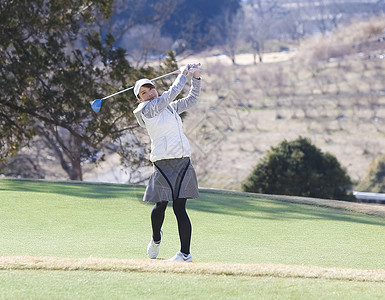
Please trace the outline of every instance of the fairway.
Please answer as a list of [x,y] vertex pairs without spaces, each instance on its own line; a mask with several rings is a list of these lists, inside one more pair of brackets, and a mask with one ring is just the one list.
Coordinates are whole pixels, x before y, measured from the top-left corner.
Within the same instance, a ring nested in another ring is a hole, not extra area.
[[164,273],[121,272],[53,271],[46,271],[17,270],[13,271],[0,271],[0,299],[7,299],[326,299],[366,299],[370,300],[377,299],[383,299],[384,291],[383,283],[375,282],[359,282],[321,279],[293,278],[282,278],[270,276],[260,277],[243,277],[184,274]]
[[[1,282],[7,282],[6,286],[1,286],[0,298],[21,298],[17,291],[31,292],[33,299],[40,293],[48,299],[53,290],[60,290],[61,283],[74,284],[60,298],[76,298],[70,289],[78,290],[82,285],[75,279],[85,277],[88,283],[84,293],[99,281],[113,281],[112,285],[101,284],[95,289],[100,291],[92,298],[106,298],[105,291],[123,281],[130,281],[131,289],[123,285],[116,289],[116,298],[132,295],[145,298],[154,281],[164,282],[186,280],[192,285],[202,286],[202,294],[192,293],[182,294],[191,288],[178,285],[172,291],[164,287],[158,298],[189,298],[200,298],[204,295],[215,297],[237,297],[241,295],[245,299],[255,295],[285,298],[305,298],[325,295],[325,299],[345,295],[359,299],[374,299],[384,295],[385,249],[383,241],[385,234],[385,218],[381,211],[375,215],[354,212],[344,208],[323,207],[324,203],[313,205],[301,203],[314,201],[307,199],[203,190],[199,199],[189,201],[187,205],[193,226],[192,251],[194,263],[185,270],[176,270],[161,259],[172,257],[179,247],[176,223],[171,207],[167,211],[163,230],[164,234],[159,260],[151,260],[146,258],[146,247],[151,235],[149,214],[153,206],[141,201],[145,187],[123,185],[0,179],[0,252]],[[93,258],[100,267],[93,268],[89,265]],[[355,204],[355,208],[367,211],[367,206]],[[21,290],[20,285],[24,280],[27,284]],[[43,282],[51,280],[52,286]]]

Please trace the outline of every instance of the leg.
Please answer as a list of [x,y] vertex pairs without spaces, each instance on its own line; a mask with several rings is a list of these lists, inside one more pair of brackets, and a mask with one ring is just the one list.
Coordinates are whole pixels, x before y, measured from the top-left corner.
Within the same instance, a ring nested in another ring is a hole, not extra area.
[[185,254],[190,254],[190,247],[192,228],[190,220],[186,211],[186,199],[176,199],[173,203],[173,210],[175,215],[177,219],[179,235],[180,239],[181,246],[181,250],[180,251]]
[[156,242],[160,242],[161,239],[160,232],[165,216],[165,211],[167,207],[168,202],[166,201],[164,202],[160,202],[155,204],[152,210],[151,215],[151,219],[153,235],[153,240]]

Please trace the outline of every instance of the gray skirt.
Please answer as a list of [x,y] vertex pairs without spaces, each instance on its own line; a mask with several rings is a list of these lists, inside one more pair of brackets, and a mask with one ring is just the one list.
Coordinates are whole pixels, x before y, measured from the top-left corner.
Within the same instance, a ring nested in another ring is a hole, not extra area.
[[153,163],[154,169],[144,194],[143,201],[152,202],[156,203],[166,201],[173,201],[179,198],[183,198],[190,199],[199,197],[198,185],[195,171],[191,163],[190,158],[177,158],[175,159],[170,159],[160,160]]

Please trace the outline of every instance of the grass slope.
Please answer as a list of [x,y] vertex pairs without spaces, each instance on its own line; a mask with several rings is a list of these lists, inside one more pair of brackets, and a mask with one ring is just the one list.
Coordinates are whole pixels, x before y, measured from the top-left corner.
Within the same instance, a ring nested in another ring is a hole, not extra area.
[[[91,286],[101,278],[92,271],[115,273],[110,277],[129,278],[136,287],[131,286],[140,297],[139,289],[148,289],[155,277],[163,281],[187,279],[193,285],[202,285],[202,278],[206,278],[206,295],[241,295],[244,299],[265,289],[264,296],[270,295],[273,299],[279,291],[280,297],[289,296],[300,298],[307,296],[333,295],[332,290],[343,291],[344,295],[375,298],[384,293],[385,250],[382,237],[385,233],[385,219],[379,207],[377,211],[365,205],[339,203],[322,200],[202,190],[200,199],[188,201],[188,207],[193,226],[192,252],[195,263],[176,267],[162,260],[171,257],[179,248],[176,222],[171,209],[167,209],[160,260],[147,260],[145,250],[151,233],[149,216],[152,206],[141,201],[144,188],[136,186],[82,183],[0,179],[0,254],[0,276],[7,284],[3,298],[20,298],[20,283],[27,279],[32,292],[32,286],[41,286],[50,276],[70,280],[71,275],[60,273],[64,270],[72,270],[72,278],[88,278]],[[175,297],[182,297],[187,287],[182,285],[174,290]],[[252,277],[261,289],[245,288],[245,282],[250,283]],[[59,289],[60,283],[43,291],[48,299],[51,291]],[[287,280],[297,287],[294,291],[287,293],[289,284]],[[305,291],[312,286],[318,286],[313,295]],[[119,293],[127,294],[121,287],[114,295],[119,299]],[[260,278],[277,278],[268,284]],[[39,270],[40,276],[31,275],[31,270]],[[357,210],[377,215],[358,213],[350,210]],[[199,298],[199,294],[192,292],[189,296]],[[165,287],[164,294],[170,296],[171,292]],[[337,289],[334,280],[342,282]],[[368,294],[362,293],[369,288],[373,291]],[[309,281],[315,279],[320,280],[317,284]],[[222,278],[229,275],[232,279]],[[75,296],[70,293],[67,298]]]

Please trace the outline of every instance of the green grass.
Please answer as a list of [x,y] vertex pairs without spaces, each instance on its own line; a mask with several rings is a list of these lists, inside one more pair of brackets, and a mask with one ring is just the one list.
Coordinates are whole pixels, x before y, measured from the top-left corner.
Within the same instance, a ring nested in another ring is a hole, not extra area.
[[[188,209],[193,226],[192,255],[197,263],[277,264],[359,269],[385,270],[385,249],[383,241],[385,234],[385,218],[350,212],[346,210],[321,207],[289,202],[283,198],[244,195],[239,193],[223,193],[204,190],[198,200],[188,200]],[[0,179],[0,256],[40,256],[78,258],[90,258],[146,259],[146,247],[151,235],[149,214],[153,206],[140,201],[145,188],[121,185]],[[339,298],[340,294],[358,298],[374,299],[385,292],[383,282],[370,282],[301,278],[233,276],[138,272],[75,271],[41,270],[2,270],[0,274],[0,298],[28,298],[51,299],[56,290],[59,298],[108,298],[106,293],[112,293],[114,299],[129,296],[147,297],[155,285],[161,289],[159,296],[192,299],[222,297],[249,298],[253,295],[262,295],[266,298]],[[171,207],[168,208],[163,230],[164,236],[160,254],[160,258],[170,258],[179,248],[176,222]]]
[[[201,262],[255,263],[272,263],[334,267],[372,269],[385,269],[385,248],[381,237],[385,236],[385,218],[376,217],[339,210],[273,200],[261,199],[234,194],[211,193],[202,191],[199,200],[189,200],[188,207],[193,227],[192,253],[195,260]],[[75,257],[146,258],[146,247],[151,234],[149,217],[152,205],[141,202],[144,187],[136,187],[120,185],[64,183],[51,183],[39,181],[0,180],[0,222],[2,230],[0,234],[0,254],[5,255],[19,255]],[[169,258],[178,250],[179,246],[176,222],[171,207],[168,208],[164,228],[164,241],[160,254],[162,258]],[[216,255],[220,246],[222,255]]]
[[383,283],[375,282],[362,282],[340,281],[321,279],[300,279],[296,278],[252,277],[214,276],[201,275],[153,273],[149,274],[137,272],[103,272],[67,271],[33,271],[17,270],[15,271],[0,271],[0,299],[128,299],[329,299],[383,299],[384,291]]

